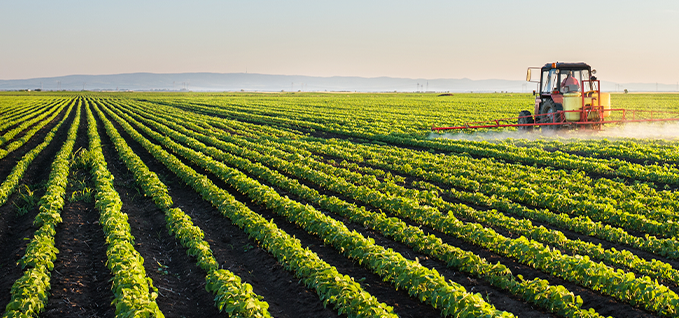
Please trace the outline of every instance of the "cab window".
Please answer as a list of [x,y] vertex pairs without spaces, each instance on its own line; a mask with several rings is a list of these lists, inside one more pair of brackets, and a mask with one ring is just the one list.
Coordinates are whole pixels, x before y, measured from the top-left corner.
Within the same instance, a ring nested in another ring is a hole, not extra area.
[[554,69],[547,71],[543,71],[542,78],[542,93],[544,94],[548,94],[557,89],[558,77],[558,69]]
[[[559,75],[559,83],[561,83],[559,90],[563,93],[568,92],[581,92],[582,90],[583,80],[589,80],[589,70],[562,70]],[[567,80],[569,74],[575,79],[574,83],[571,79],[570,84],[576,84],[576,87],[564,87],[569,83],[566,83],[566,78]]]

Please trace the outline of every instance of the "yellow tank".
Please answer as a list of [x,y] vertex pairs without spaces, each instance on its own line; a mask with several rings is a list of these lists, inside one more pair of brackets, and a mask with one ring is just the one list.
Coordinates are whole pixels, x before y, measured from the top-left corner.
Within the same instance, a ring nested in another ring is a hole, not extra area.
[[[600,105],[603,106],[604,112],[603,117],[606,118],[610,116],[611,112],[610,94],[601,92],[601,96]],[[585,98],[585,105],[587,106],[591,105],[596,106],[600,104],[597,100],[598,96],[598,92],[592,92],[590,96]],[[598,120],[599,116],[598,112],[590,112],[588,119],[593,120]]]
[[[563,110],[566,111],[581,110],[582,106],[581,92],[575,92],[573,93],[564,93],[563,96],[563,104],[562,102]],[[566,112],[565,117],[566,121],[572,122],[579,121],[581,116],[580,112]]]

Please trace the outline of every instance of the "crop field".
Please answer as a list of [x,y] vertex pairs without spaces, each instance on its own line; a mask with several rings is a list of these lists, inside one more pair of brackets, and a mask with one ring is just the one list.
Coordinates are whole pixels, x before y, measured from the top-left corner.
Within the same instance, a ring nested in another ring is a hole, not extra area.
[[[636,128],[623,134],[520,134],[516,131],[431,134],[432,125],[458,125],[467,122],[517,116],[520,110],[533,108],[532,94],[461,94],[247,93],[5,93],[0,94],[0,306],[6,317],[569,317],[679,317],[679,132],[675,124]],[[679,110],[679,94],[612,94],[612,104],[623,109]],[[657,128],[662,138],[640,134]]]

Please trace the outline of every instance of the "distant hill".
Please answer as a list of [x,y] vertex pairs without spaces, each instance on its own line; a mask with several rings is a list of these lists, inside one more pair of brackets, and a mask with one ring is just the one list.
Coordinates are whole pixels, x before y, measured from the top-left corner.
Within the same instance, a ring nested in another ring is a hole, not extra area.
[[[181,90],[202,91],[299,91],[341,91],[382,92],[397,91],[401,92],[424,91],[449,92],[492,92],[497,91],[530,92],[535,88],[535,84],[519,80],[505,80],[491,79],[487,80],[455,79],[419,79],[384,77],[371,78],[338,76],[330,77],[255,74],[251,73],[184,73],[168,74],[146,73],[131,73],[127,74],[101,75],[73,75],[57,77],[10,80],[0,80],[0,90],[38,89],[51,90],[107,90],[111,91],[120,90],[146,91],[155,90],[177,91]],[[619,84],[603,82],[603,89],[609,91],[626,88],[630,91],[656,91],[656,83]],[[677,85],[657,84],[657,91],[677,91]]]

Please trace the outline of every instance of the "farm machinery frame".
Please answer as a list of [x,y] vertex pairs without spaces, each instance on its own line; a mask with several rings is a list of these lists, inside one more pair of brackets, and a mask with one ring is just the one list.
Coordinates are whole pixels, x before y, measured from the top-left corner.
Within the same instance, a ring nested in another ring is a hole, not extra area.
[[[535,106],[532,113],[527,110],[521,111],[518,117],[505,118],[469,123],[459,126],[439,127],[433,126],[431,130],[438,131],[469,129],[515,127],[520,130],[527,131],[533,130],[538,127],[544,130],[572,129],[601,130],[604,124],[613,124],[637,122],[650,122],[679,121],[679,112],[635,110],[631,110],[619,108],[611,108],[610,94],[601,91],[601,82],[593,75],[597,72],[585,63],[548,63],[541,67],[528,67],[526,81],[538,83],[538,89],[533,91],[535,98]],[[535,70],[540,70],[540,79],[534,81],[531,74]]]

